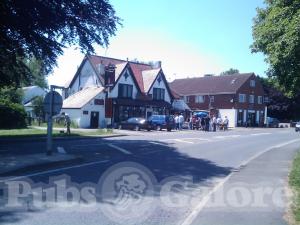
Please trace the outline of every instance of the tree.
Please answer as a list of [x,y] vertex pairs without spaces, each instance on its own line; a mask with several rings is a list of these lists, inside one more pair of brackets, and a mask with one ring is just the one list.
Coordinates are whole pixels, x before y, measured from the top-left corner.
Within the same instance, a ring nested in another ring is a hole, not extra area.
[[253,53],[262,52],[266,57],[266,62],[270,65],[267,74],[271,77],[275,77],[286,93],[288,93],[290,96],[295,95],[300,91],[300,26],[299,28],[300,20],[300,0],[265,0],[266,8],[257,8],[257,14],[254,19],[253,34],[254,42],[251,47]]
[[237,69],[230,68],[230,69],[221,73],[220,76],[226,75],[230,75],[234,74],[239,73],[239,70]]
[[25,63],[29,70],[31,75],[30,78],[31,79],[23,80],[22,81],[22,86],[29,86],[33,85],[38,86],[42,88],[47,89],[48,88],[48,84],[46,78],[47,74],[45,74],[42,68],[42,62],[33,58],[31,59],[27,59],[25,62]]
[[39,124],[40,126],[41,119],[45,118],[45,114],[43,104],[44,98],[41,96],[39,96],[35,98],[32,103],[33,107],[33,111],[36,117],[38,118]]
[[52,71],[56,63],[57,57],[63,53],[63,48],[74,44],[78,44],[82,52],[90,53],[94,52],[93,43],[106,47],[109,43],[109,38],[116,33],[117,26],[120,22],[108,0],[45,0],[41,1],[33,0],[28,0],[24,1],[18,0],[1,0],[0,6],[0,85],[12,85],[19,86],[22,80],[30,80],[32,75],[24,60],[34,57],[41,63],[43,74],[47,74]]

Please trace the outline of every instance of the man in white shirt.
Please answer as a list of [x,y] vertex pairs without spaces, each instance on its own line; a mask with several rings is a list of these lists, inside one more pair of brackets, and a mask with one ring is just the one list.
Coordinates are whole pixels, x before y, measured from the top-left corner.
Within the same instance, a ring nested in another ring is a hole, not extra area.
[[176,128],[174,129],[178,130],[179,128],[179,117],[177,114],[174,119],[175,120],[175,124]]
[[182,126],[184,122],[184,118],[182,114],[180,114],[179,117],[179,130],[182,130]]

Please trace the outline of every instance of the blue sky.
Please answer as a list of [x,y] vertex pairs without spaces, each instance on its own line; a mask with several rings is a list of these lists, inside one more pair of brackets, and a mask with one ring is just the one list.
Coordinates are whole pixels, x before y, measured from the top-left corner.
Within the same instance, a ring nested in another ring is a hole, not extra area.
[[[254,72],[262,76],[267,68],[262,54],[251,54],[250,46],[252,42],[252,19],[256,14],[256,7],[263,7],[263,0],[158,0],[147,1],[143,0],[129,0],[125,1],[111,0],[118,16],[123,19],[123,27],[119,27],[117,33],[110,41],[110,45],[107,50],[97,46],[96,53],[110,57],[136,59],[146,61],[161,60],[163,69],[168,80],[186,77],[202,76],[208,73],[217,74],[230,68],[236,68],[243,72]],[[49,83],[60,85],[72,78],[84,55],[73,47],[65,49],[65,54],[58,59],[58,67],[54,71],[53,75],[49,76]]]

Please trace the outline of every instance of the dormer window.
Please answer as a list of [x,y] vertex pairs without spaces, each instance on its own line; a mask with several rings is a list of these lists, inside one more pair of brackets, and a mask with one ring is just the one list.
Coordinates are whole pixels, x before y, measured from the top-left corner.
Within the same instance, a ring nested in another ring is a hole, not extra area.
[[255,87],[256,83],[255,85],[255,80],[250,80],[250,87]]

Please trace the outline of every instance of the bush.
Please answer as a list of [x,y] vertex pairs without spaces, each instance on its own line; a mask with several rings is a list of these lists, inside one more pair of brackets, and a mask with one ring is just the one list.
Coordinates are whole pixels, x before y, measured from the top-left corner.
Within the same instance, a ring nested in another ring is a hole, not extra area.
[[13,103],[5,100],[0,100],[0,128],[3,129],[23,128],[26,127],[26,113],[24,108],[23,105],[17,103]]

